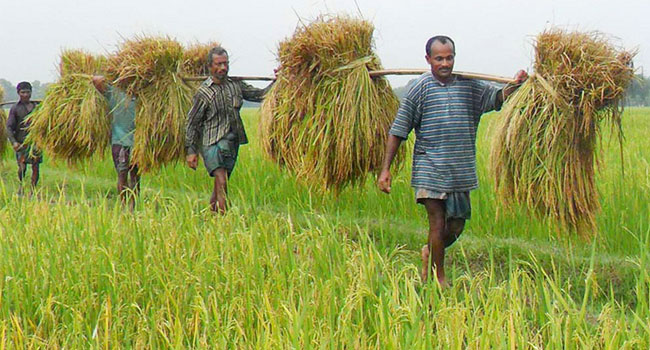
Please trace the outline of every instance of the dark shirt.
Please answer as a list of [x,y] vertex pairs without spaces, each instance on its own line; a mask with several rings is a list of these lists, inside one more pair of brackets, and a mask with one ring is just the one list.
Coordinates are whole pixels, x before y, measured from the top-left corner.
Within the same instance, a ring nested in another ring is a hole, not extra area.
[[263,89],[256,88],[242,81],[227,78],[223,83],[215,84],[210,76],[202,83],[193,99],[193,105],[188,114],[185,145],[188,154],[197,154],[199,144],[198,139],[202,136],[202,146],[209,146],[216,143],[227,134],[231,132],[237,136],[239,144],[246,144],[248,141],[240,115],[240,110],[244,99],[255,102],[261,102],[271,85]]
[[8,138],[12,144],[17,143],[22,144],[28,134],[29,122],[26,117],[33,111],[36,106],[35,102],[31,101],[26,103],[19,102],[11,107],[7,121],[6,126]]

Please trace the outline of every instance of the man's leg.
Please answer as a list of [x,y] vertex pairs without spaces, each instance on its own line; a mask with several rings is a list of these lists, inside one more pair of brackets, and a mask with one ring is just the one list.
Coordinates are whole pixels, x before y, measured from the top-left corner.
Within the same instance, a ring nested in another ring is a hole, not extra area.
[[457,239],[461,234],[464,228],[465,224],[465,219],[459,218],[448,218],[446,222],[445,232],[444,243],[445,248],[451,246]]
[[133,191],[136,196],[139,194],[140,190],[140,175],[139,175],[137,166],[132,166],[129,172],[130,175],[129,180],[129,188]]
[[121,200],[123,204],[126,204],[127,200],[126,195],[127,197],[127,192],[128,188],[127,184],[128,174],[128,170],[124,170],[120,169],[119,171],[118,169],[118,176],[117,189]]
[[40,165],[38,161],[36,159],[32,165],[32,171],[31,182],[32,188],[35,188],[37,186],[40,176]]
[[132,166],[128,171],[128,192],[129,190],[128,196],[129,208],[134,211],[136,198],[139,194],[140,188],[140,175],[138,174],[138,170],[137,166]]
[[[457,218],[447,218],[444,233],[444,245],[445,249],[452,245],[457,239],[461,234],[464,228],[465,224],[465,219]],[[421,256],[423,264],[422,275],[422,279],[425,280],[428,273],[428,269],[424,266],[429,262],[429,250],[428,245],[424,245],[421,250]]]
[[[446,284],[444,268],[444,263],[445,209],[445,204],[443,200],[433,199],[423,199],[422,202],[426,209],[429,222],[429,231],[427,249],[430,254],[426,260],[423,273],[423,279],[426,280],[430,272],[435,270],[437,279],[442,286]],[[423,256],[425,256],[425,251],[423,251]]]
[[18,162],[18,173],[19,185],[18,194],[19,196],[23,194],[23,180],[26,174],[27,167],[26,164],[25,159],[19,157]]
[[210,201],[212,211],[217,212],[224,214],[227,208],[226,198],[227,194],[227,186],[228,176],[226,168],[218,168],[213,171],[214,181],[214,186],[212,194]]
[[30,195],[33,194],[38,183],[40,175],[40,167],[37,159],[32,164],[31,185],[31,190]]

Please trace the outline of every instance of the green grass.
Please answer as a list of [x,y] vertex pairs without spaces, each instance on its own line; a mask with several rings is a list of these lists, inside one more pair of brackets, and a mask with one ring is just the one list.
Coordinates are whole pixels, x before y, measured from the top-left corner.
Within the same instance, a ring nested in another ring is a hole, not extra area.
[[13,156],[6,153],[0,171],[0,349],[46,348],[87,349],[149,348],[338,349],[430,349],[541,348],[552,349],[644,349],[650,347],[650,155],[646,140],[650,127],[650,109],[632,109],[624,114],[625,146],[625,173],[622,177],[617,143],[605,137],[598,187],[603,210],[598,217],[598,233],[591,242],[555,230],[553,224],[534,219],[522,208],[499,210],[486,166],[491,122],[498,114],[486,115],[478,135],[480,189],[472,193],[473,217],[460,240],[447,252],[452,287],[442,291],[434,284],[422,285],[419,280],[419,248],[425,243],[426,221],[424,210],[415,204],[409,184],[409,166],[395,175],[392,195],[380,194],[371,180],[361,188],[344,189],[337,197],[306,186],[263,158],[256,134],[257,110],[247,110],[244,117],[251,144],[240,148],[240,158],[230,183],[231,211],[219,218],[207,211],[211,182],[203,168],[193,171],[179,164],[144,177],[142,198],[132,214],[121,209],[115,188],[116,176],[109,158],[71,169],[64,164],[43,163],[38,195],[34,198],[14,196],[17,186]]

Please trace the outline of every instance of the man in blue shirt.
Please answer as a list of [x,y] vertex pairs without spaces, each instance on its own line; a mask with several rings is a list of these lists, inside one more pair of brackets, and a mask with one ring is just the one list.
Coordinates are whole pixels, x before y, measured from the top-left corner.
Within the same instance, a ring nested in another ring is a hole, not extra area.
[[129,205],[132,210],[135,204],[135,196],[139,193],[140,185],[140,178],[137,165],[130,162],[131,151],[134,144],[135,118],[136,98],[128,95],[121,90],[106,83],[104,76],[93,76],[93,83],[97,89],[107,98],[110,112],[112,116],[111,131],[111,148],[114,165],[118,175],[118,180],[117,189],[120,194],[121,200],[125,203],[129,194]]
[[400,144],[414,128],[416,139],[413,158],[413,166],[411,184],[415,191],[416,201],[425,206],[429,222],[428,244],[422,248],[423,267],[422,278],[425,282],[430,272],[434,270],[440,285],[446,285],[444,267],[444,249],[452,244],[462,232],[466,221],[471,215],[469,191],[478,187],[476,172],[475,149],[476,131],[482,114],[492,110],[499,110],[503,101],[528,77],[525,71],[519,71],[515,77],[516,83],[501,89],[477,80],[463,78],[452,74],[455,56],[455,45],[452,39],[446,36],[434,36],[427,41],[425,57],[432,71],[421,75],[411,87],[401,104],[396,118],[389,132],[384,160],[378,182],[379,188],[386,193],[390,192],[391,181],[390,166]]

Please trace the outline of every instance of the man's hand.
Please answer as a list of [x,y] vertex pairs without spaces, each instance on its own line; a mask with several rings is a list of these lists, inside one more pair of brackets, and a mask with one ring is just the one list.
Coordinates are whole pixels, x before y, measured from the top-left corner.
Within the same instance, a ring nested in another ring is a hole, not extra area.
[[519,70],[516,74],[514,78],[516,82],[514,83],[518,85],[519,85],[526,81],[528,79],[528,75],[526,71],[522,70]]
[[515,82],[507,85],[502,89],[501,96],[498,96],[499,101],[502,103],[513,93],[528,79],[528,75],[526,71],[522,70],[519,70],[514,77]]
[[377,183],[380,190],[386,193],[390,193],[391,189],[391,182],[392,180],[391,175],[389,170],[382,170],[380,174],[378,179],[378,183]]
[[92,82],[95,87],[100,93],[105,94],[107,90],[106,81],[105,77],[103,76],[93,76],[92,78]]
[[12,145],[13,148],[15,152],[17,152],[21,149],[22,145],[20,143],[16,142],[15,141]]
[[198,163],[198,158],[197,154],[191,154],[187,155],[186,159],[188,167],[192,168],[192,169],[196,170]]

